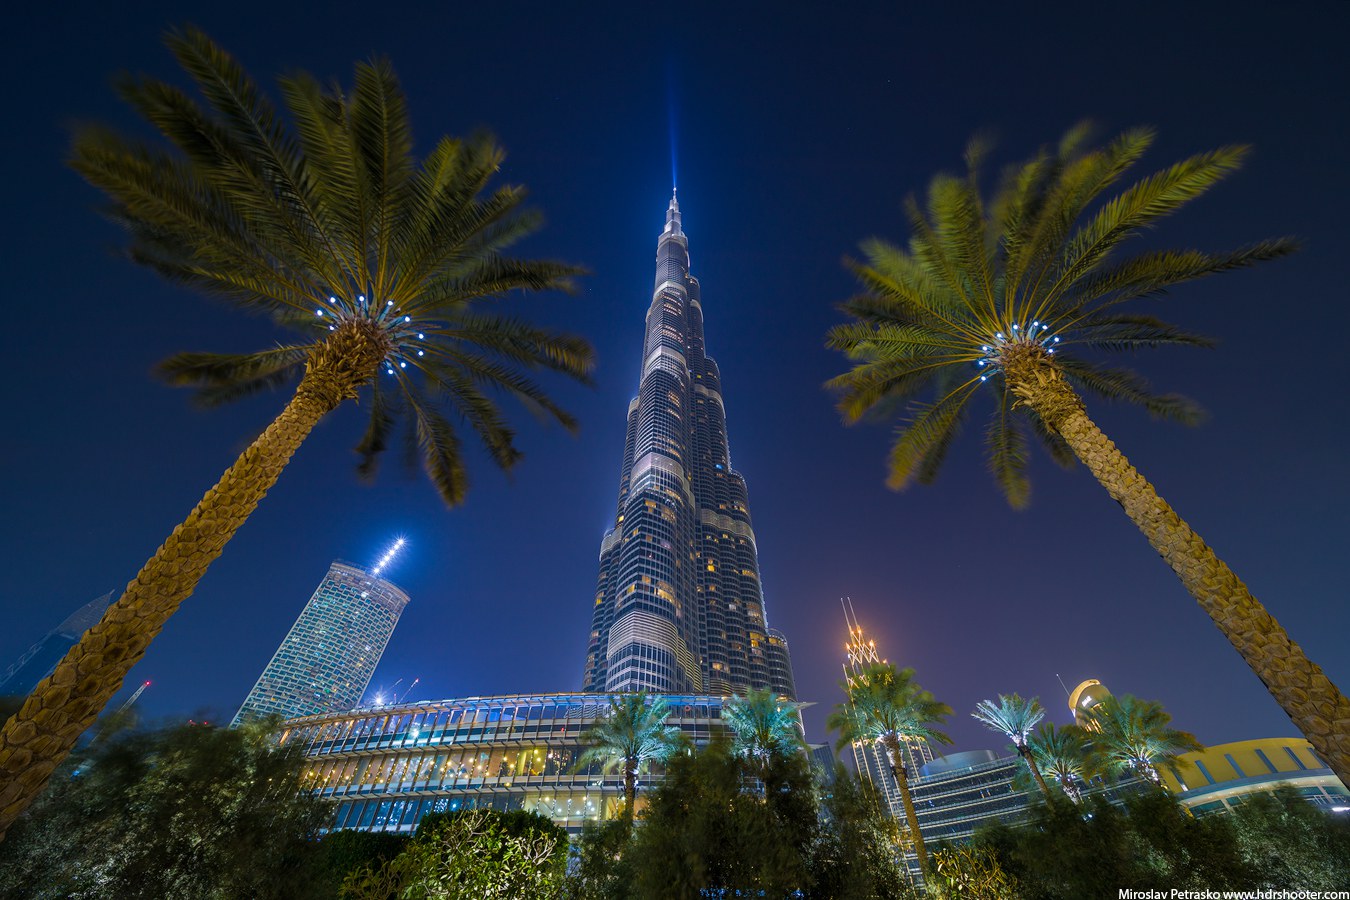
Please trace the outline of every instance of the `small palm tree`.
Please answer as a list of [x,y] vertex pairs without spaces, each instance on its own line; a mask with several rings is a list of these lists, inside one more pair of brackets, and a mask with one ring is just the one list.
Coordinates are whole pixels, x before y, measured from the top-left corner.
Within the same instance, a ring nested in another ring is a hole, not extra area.
[[1052,722],[1045,722],[1029,737],[1027,744],[1033,757],[1044,772],[1055,778],[1063,791],[1074,803],[1082,802],[1082,790],[1078,782],[1088,780],[1088,737],[1082,729],[1073,725],[1057,728]]
[[1037,439],[1061,465],[1081,461],[1123,509],[1342,781],[1350,779],[1350,702],[1089,418],[1081,393],[1140,405],[1155,417],[1193,424],[1199,409],[1183,396],[1155,393],[1138,374],[1092,361],[1080,351],[1133,350],[1171,345],[1206,346],[1211,341],[1125,305],[1193,280],[1284,256],[1295,248],[1289,239],[1266,240],[1228,252],[1153,249],[1122,256],[1130,241],[1211,188],[1239,166],[1247,149],[1231,146],[1193,156],[1102,199],[1130,171],[1154,140],[1148,128],[1128,131],[1103,148],[1086,148],[1087,128],[1078,126],[1057,147],[1008,170],[991,196],[984,195],[978,175],[983,148],[972,144],[964,177],[941,175],[932,180],[925,209],[912,197],[906,206],[911,235],[906,249],[875,238],[862,245],[865,262],[851,264],[864,290],[842,307],[854,320],[831,329],[827,343],[848,355],[854,368],[827,383],[841,394],[839,406],[847,421],[905,413],[889,458],[889,485],[897,489],[932,481],[978,398],[993,410],[985,432],[989,468],[1012,506],[1029,503],[1028,445]]
[[489,309],[506,292],[566,288],[577,269],[561,263],[513,258],[505,251],[539,225],[517,186],[488,187],[504,155],[490,138],[441,139],[422,162],[415,159],[406,100],[387,61],[358,65],[350,94],[324,88],[309,74],[281,79],[289,120],[280,115],[239,65],[199,31],[170,34],[168,44],[206,102],[154,80],[124,80],[121,96],[167,140],[167,147],[147,146],[93,126],[77,132],[70,160],[75,169],[109,198],[112,217],[129,233],[131,258],[177,282],[265,316],[296,336],[288,343],[253,354],[186,353],[162,364],[170,381],[198,388],[201,402],[212,405],[299,379],[294,397],[148,561],[120,598],[35,690],[0,734],[0,838],[122,683],[125,676],[277,479],[315,424],[345,401],[365,397],[370,422],[356,449],[366,476],[405,416],[412,449],[447,506],[460,504],[468,487],[458,420],[466,424],[500,467],[510,468],[521,455],[493,394],[511,396],[571,429],[576,424],[529,376],[531,370],[553,370],[585,381],[593,355],[584,339],[548,331]]
[[721,719],[732,731],[732,752],[745,758],[749,763],[752,771],[763,780],[770,771],[775,759],[786,758],[806,747],[798,714],[799,704],[779,698],[771,690],[751,690],[743,697],[732,697],[722,704]]
[[909,777],[902,754],[902,743],[917,740],[950,744],[950,736],[934,728],[953,712],[948,705],[936,701],[932,695],[913,682],[914,670],[909,668],[898,670],[892,664],[880,663],[866,667],[841,685],[846,694],[846,701],[838,705],[827,721],[828,729],[839,732],[838,749],[854,743],[875,742],[884,747],[903,802],[907,822],[921,869],[928,871],[928,860],[909,786]]
[[647,692],[611,696],[609,713],[581,735],[582,742],[589,745],[579,756],[575,765],[576,770],[597,762],[607,774],[622,769],[624,780],[624,819],[631,823],[636,799],[639,774],[652,762],[664,762],[683,746],[680,728],[665,723],[670,711],[666,699],[659,695],[652,696],[649,703]]
[[1045,798],[1049,799],[1050,793],[1034,758],[1028,747],[1028,737],[1045,715],[1045,711],[1037,699],[1024,699],[1015,693],[1011,695],[999,695],[998,703],[988,700],[979,701],[972,716],[995,732],[1003,734],[1011,740],[1018,753],[1022,757]]
[[1193,735],[1170,727],[1171,716],[1155,701],[1140,700],[1129,695],[1107,697],[1087,710],[1087,724],[1092,756],[1102,771],[1133,772],[1158,787],[1162,784],[1157,768],[1161,766],[1178,766],[1181,753],[1203,751],[1203,746]]

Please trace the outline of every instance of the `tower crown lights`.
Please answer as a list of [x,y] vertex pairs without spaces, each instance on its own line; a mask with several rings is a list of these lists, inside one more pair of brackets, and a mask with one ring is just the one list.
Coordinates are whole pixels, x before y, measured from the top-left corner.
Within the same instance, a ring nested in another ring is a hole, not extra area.
[[405,538],[398,538],[383,555],[372,569],[371,574],[377,577],[382,571],[397,555],[406,543]]

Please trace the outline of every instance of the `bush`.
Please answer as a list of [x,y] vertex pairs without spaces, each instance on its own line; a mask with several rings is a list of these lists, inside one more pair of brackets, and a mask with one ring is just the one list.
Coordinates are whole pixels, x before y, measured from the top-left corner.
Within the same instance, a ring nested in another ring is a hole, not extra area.
[[448,814],[432,814],[421,821],[415,836],[395,858],[378,866],[370,865],[347,876],[341,895],[356,900],[386,900],[392,896],[406,900],[457,900],[461,898],[516,900],[556,896],[562,889],[568,851],[567,834],[547,818],[531,813],[474,809]]

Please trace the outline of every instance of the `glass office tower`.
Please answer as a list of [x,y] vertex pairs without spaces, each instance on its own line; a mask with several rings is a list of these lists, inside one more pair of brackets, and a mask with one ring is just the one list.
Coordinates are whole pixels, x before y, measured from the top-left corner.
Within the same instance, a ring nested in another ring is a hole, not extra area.
[[768,626],[744,478],[732,468],[718,366],[705,354],[700,284],[692,275],[678,201],[672,196],[658,243],[654,292],[647,316],[638,395],[630,403],[615,522],[602,541],[591,631],[582,688],[594,692],[640,690],[675,693],[732,694],[763,687],[792,698],[795,694],[786,639]]
[[0,676],[0,694],[22,696],[29,694],[42,680],[52,673],[58,663],[81,638],[85,632],[99,622],[106,610],[116,598],[116,592],[109,592],[79,608],[18,658]]
[[335,561],[235,716],[232,726],[276,713],[286,719],[328,713],[345,712],[358,706],[409,597],[400,588],[363,568],[345,562]]

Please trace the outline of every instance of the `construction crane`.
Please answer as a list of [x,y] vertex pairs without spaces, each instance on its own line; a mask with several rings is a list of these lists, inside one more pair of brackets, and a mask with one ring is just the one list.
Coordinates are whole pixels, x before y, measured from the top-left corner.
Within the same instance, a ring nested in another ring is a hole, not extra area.
[[139,686],[135,692],[119,708],[114,715],[119,715],[124,712],[132,706],[146,689],[150,686],[151,682],[147,680]]
[[91,745],[97,743],[114,724],[120,723],[123,719],[123,714],[133,705],[146,689],[150,686],[151,682],[147,680],[141,684],[131,696],[110,716],[106,718],[102,727],[92,740]]

